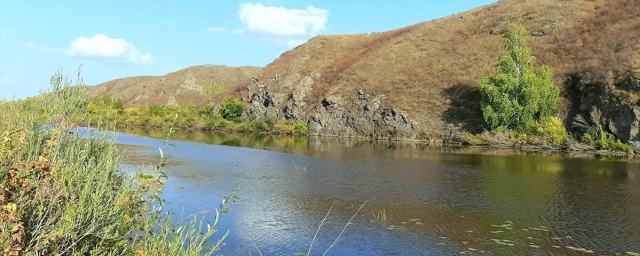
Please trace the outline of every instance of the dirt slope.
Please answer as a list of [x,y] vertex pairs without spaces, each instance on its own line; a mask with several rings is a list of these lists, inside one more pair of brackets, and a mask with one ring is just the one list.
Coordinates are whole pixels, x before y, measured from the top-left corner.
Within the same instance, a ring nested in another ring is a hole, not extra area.
[[117,97],[122,100],[125,107],[132,107],[144,105],[161,105],[170,104],[183,106],[191,103],[201,106],[207,104],[208,99],[214,94],[225,90],[229,87],[239,82],[258,75],[260,68],[251,66],[237,67],[232,67],[212,65],[203,65],[186,68],[163,76],[144,76],[123,78],[114,80],[94,86],[88,87],[91,96],[105,95],[106,94]]
[[[283,118],[309,121],[311,132],[323,134],[373,136],[384,138],[443,139],[458,131],[482,129],[482,117],[479,111],[479,95],[475,85],[481,77],[493,74],[493,66],[502,47],[501,37],[511,23],[522,23],[532,34],[530,42],[539,65],[551,65],[556,74],[556,84],[563,88],[569,77],[592,70],[599,74],[618,74],[640,64],[640,0],[504,0],[496,3],[444,18],[414,25],[389,32],[357,35],[339,35],[319,36],[284,54],[262,70],[260,79],[248,79],[226,93],[238,96],[250,105],[250,112],[259,115],[274,114]],[[570,107],[568,103],[559,112],[562,117],[569,115]]]

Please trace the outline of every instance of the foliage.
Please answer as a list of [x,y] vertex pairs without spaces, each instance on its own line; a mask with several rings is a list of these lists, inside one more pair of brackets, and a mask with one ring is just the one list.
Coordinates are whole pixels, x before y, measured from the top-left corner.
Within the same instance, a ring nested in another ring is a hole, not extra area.
[[568,138],[568,134],[562,122],[558,118],[554,117],[546,117],[535,123],[531,126],[531,130],[527,133],[533,136],[526,142],[530,143],[546,145],[551,146],[556,145],[560,145],[566,142]]
[[535,72],[533,67],[535,60],[531,54],[531,50],[527,42],[528,31],[522,26],[513,24],[503,39],[506,51],[500,53],[498,62],[495,67],[497,74],[493,77],[485,77],[479,82],[479,86],[482,98],[481,103],[484,119],[492,129],[530,129],[536,121],[550,116],[557,108],[561,100],[558,89],[553,83],[553,75],[550,67],[544,66]]
[[568,134],[561,121],[555,117],[546,117],[539,121],[533,123],[530,129],[525,131],[508,131],[490,132],[486,131],[480,134],[475,135],[470,133],[464,133],[461,137],[461,141],[469,145],[509,146],[508,147],[526,144],[549,147],[556,147],[565,144],[568,140]]
[[82,135],[70,119],[87,114],[85,107],[92,103],[100,105],[105,102],[85,100],[86,91],[80,80],[76,86],[59,72],[51,78],[52,91],[28,101],[0,102],[0,250],[4,255],[209,255],[217,250],[220,244],[208,245],[204,243],[215,230],[216,224],[204,226],[203,222],[195,220],[190,222],[175,221],[155,205],[162,205],[159,194],[167,177],[161,172],[165,157],[162,153],[160,164],[148,172],[141,172],[134,176],[127,171],[119,169],[122,153],[116,147],[113,139],[108,139],[106,133],[88,134]]
[[303,134],[307,134],[308,132],[308,127],[306,122],[302,121],[299,121],[294,124],[294,130],[299,133]]
[[[118,107],[122,104],[118,100],[103,96],[89,99],[86,107],[87,111],[81,114],[75,114],[73,120],[76,122],[98,127],[129,126],[166,127],[172,125],[177,128],[194,128],[232,132],[237,131],[262,133],[267,132],[291,134],[307,134],[306,122],[291,123],[287,121],[279,121],[277,117],[271,114],[261,118],[251,117],[249,121],[238,118],[228,120],[219,115],[223,106],[215,106],[207,105],[199,108],[192,104],[183,107],[173,106],[159,106],[155,105],[132,108],[126,108]],[[229,105],[243,106],[241,102],[231,98]],[[181,117],[177,120],[173,117],[177,114]]]
[[577,115],[573,122],[573,128],[577,129],[580,132],[579,139],[584,143],[595,146],[605,150],[616,150],[629,152],[633,149],[628,145],[623,143],[613,135],[617,132],[617,129],[612,121],[604,117],[602,113],[597,107],[593,107],[590,113],[590,118],[591,122],[587,121],[582,115]]
[[220,116],[225,119],[228,120],[236,120],[240,118],[244,109],[244,107],[241,101],[240,101],[236,98],[232,96],[229,96],[224,98],[219,110]]

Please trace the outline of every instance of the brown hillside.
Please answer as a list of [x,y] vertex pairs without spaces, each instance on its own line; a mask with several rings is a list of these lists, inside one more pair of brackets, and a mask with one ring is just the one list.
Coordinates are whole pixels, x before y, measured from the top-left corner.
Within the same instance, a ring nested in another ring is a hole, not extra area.
[[[368,135],[368,128],[358,128],[358,117],[363,115],[362,110],[352,110],[359,92],[381,99],[380,105],[393,110],[390,115],[403,112],[416,123],[420,133],[427,137],[445,134],[444,130],[463,128],[470,130],[481,128],[482,120],[476,83],[481,77],[493,74],[493,66],[502,47],[501,36],[512,23],[522,23],[531,33],[530,43],[539,65],[550,65],[556,74],[556,85],[563,87],[569,76],[592,70],[602,73],[620,73],[640,64],[640,0],[504,0],[496,3],[444,18],[422,23],[388,32],[357,35],[340,35],[318,36],[288,52],[263,69],[260,81],[247,80],[228,92],[252,104],[251,111],[256,113],[267,112],[279,114],[295,111],[285,117],[317,122],[326,129],[329,116],[348,129],[354,130],[358,135]],[[371,126],[380,125],[374,118],[362,121]],[[569,106],[564,106],[560,114],[566,117]],[[328,106],[339,106],[339,111],[330,110]],[[316,113],[330,111],[322,117]],[[368,111],[368,104],[363,111]]]
[[242,67],[232,67],[212,65],[201,65],[187,68],[162,76],[146,76],[122,78],[114,80],[94,86],[89,86],[90,96],[109,95],[114,96],[122,100],[125,107],[134,107],[144,105],[163,105],[168,104],[184,106],[191,103],[201,106],[206,104],[209,97],[213,96],[212,94],[226,90],[231,86],[250,77],[256,76],[260,71],[259,67],[246,66]]

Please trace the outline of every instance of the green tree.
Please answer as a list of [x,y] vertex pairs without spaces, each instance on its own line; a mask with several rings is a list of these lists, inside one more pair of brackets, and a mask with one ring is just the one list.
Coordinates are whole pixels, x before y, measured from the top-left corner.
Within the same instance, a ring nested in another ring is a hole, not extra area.
[[478,83],[482,97],[481,104],[484,119],[492,129],[506,129],[527,130],[537,121],[543,118],[551,116],[561,102],[559,90],[553,83],[553,74],[550,67],[544,66],[537,71],[533,69],[535,61],[527,41],[528,33],[522,25],[512,25],[503,40],[506,51],[499,54],[499,60],[495,67],[496,73],[494,77],[485,77]]
[[229,97],[225,97],[221,105],[219,110],[220,116],[227,120],[234,120],[239,119],[244,109],[244,107],[242,103],[236,98],[232,96],[227,96]]

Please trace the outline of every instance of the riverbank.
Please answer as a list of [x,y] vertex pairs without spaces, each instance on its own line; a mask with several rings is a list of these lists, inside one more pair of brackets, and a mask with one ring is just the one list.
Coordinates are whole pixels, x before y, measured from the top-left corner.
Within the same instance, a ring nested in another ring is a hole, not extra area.
[[[421,140],[399,139],[378,139],[370,137],[360,136],[346,136],[271,132],[255,132],[224,130],[201,129],[192,127],[190,128],[175,128],[178,132],[172,138],[180,140],[192,140],[196,137],[206,137],[206,134],[217,135],[224,137],[235,135],[255,135],[263,137],[267,139],[273,136],[276,138],[293,138],[298,141],[302,138],[309,140],[313,138],[326,139],[334,139],[342,141],[353,141],[367,143],[398,146],[407,144],[426,145],[424,146],[443,148],[465,148],[469,150],[460,152],[467,153],[487,153],[492,154],[499,152],[506,155],[520,152],[550,155],[560,155],[584,157],[630,158],[634,158],[635,154],[627,151],[613,150],[601,150],[596,147],[574,141],[558,146],[550,146],[542,144],[523,144],[512,141],[504,140],[500,143],[486,144],[478,144],[474,145],[464,142],[461,136],[453,137],[446,140]],[[119,126],[114,130],[130,133],[143,135],[160,139],[164,137],[168,127],[137,126]],[[228,142],[212,140],[211,143],[218,144],[229,144]],[[245,145],[244,146],[251,147],[251,145]],[[238,143],[237,146],[243,146]]]

